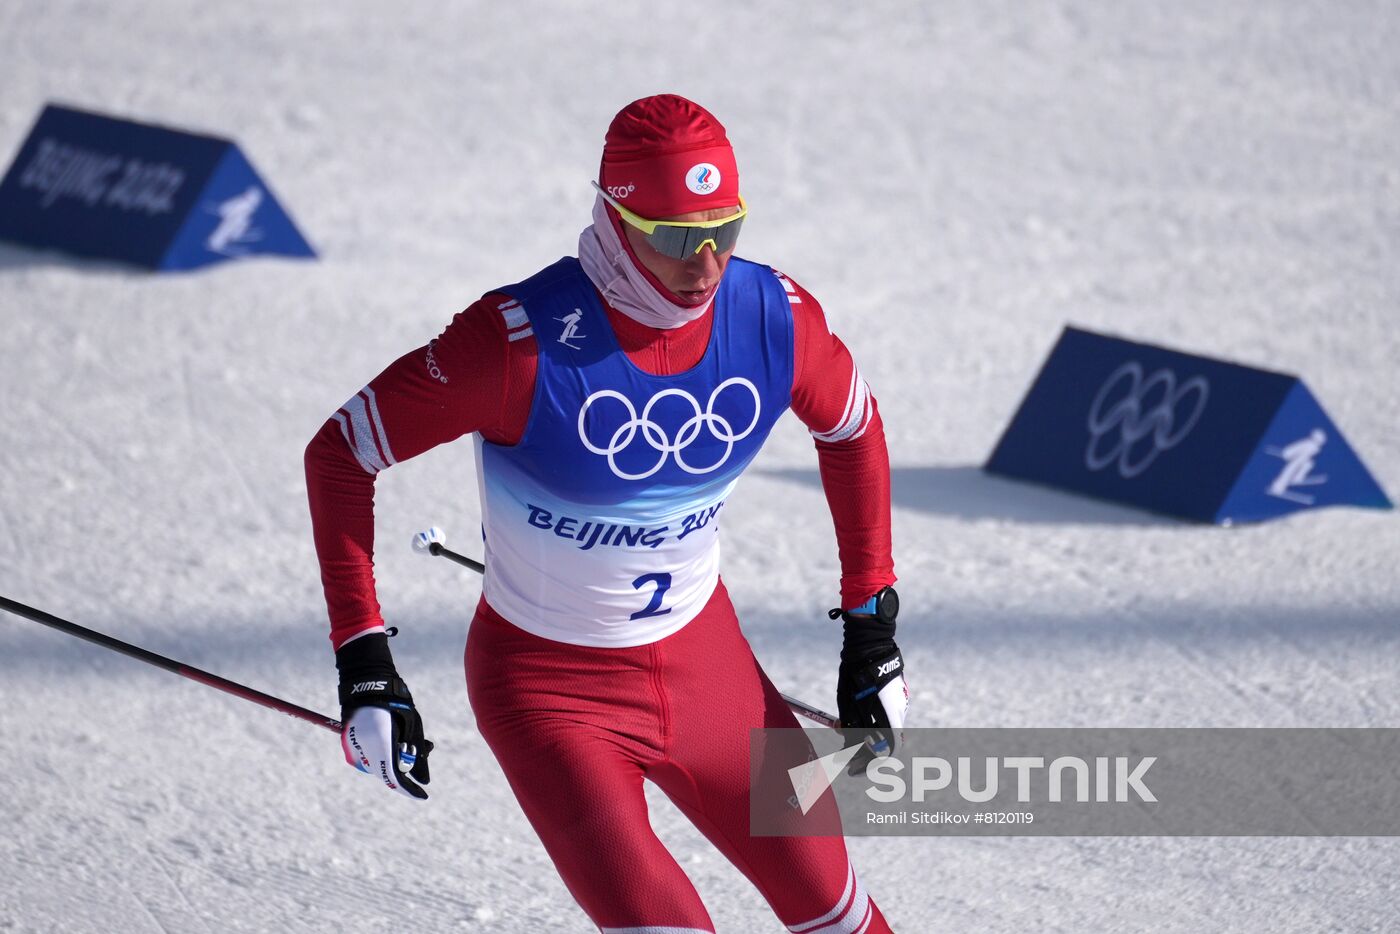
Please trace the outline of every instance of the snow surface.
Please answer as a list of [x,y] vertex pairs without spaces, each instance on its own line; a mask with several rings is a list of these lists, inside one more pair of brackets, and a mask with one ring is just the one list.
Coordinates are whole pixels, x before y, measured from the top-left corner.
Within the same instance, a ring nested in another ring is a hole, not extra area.
[[[10,159],[45,101],[54,100],[236,137],[319,250],[320,262],[257,260],[171,277],[0,246],[0,592],[330,713],[336,685],[305,504],[301,449],[324,418],[392,358],[424,342],[473,297],[573,250],[607,121],[629,99],[668,89],[700,99],[729,125],[753,211],[742,252],[792,273],[821,299],[882,402],[894,465],[901,632],[921,723],[961,726],[1396,726],[1400,529],[1393,514],[1341,509],[1235,530],[1193,526],[987,477],[977,471],[1065,322],[1302,374],[1389,492],[1400,493],[1400,327],[1400,10],[1393,2],[959,3],[435,4],[9,1],[0,5],[0,159]],[[409,552],[410,534],[436,522],[470,542],[477,518],[472,459],[464,442],[395,468],[379,481],[379,581],[398,656],[439,745],[426,807],[387,794],[343,765],[334,736],[15,618],[0,620],[0,736],[12,759],[0,804],[0,931],[524,931],[586,930],[473,726],[459,660],[478,578]],[[900,931],[1397,931],[1397,842],[1385,839],[878,839],[850,842],[866,883]],[[809,438],[791,419],[778,431],[725,514],[726,576],[759,656],[783,690],[831,706],[838,637],[821,612],[834,600],[835,556]],[[653,821],[697,884],[722,932],[779,931],[756,892],[658,795]]]

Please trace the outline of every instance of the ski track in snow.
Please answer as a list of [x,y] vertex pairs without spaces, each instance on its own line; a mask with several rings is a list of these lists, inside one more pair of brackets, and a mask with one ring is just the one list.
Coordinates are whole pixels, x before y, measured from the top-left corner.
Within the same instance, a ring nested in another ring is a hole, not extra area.
[[[325,417],[390,361],[427,341],[476,296],[575,249],[607,120],[631,98],[671,89],[706,103],[729,127],[753,210],[740,252],[791,274],[817,296],[878,396],[890,440],[904,648],[917,726],[1395,726],[1400,720],[1400,531],[1393,514],[1331,509],[1255,528],[1207,529],[985,476],[978,470],[1066,322],[1301,375],[1390,494],[1399,494],[1400,278],[1400,10],[1392,3],[1153,3],[737,4],[482,5],[391,8],[359,1],[190,8],[165,0],[125,6],[22,0],[0,6],[0,159],[9,160],[47,100],[234,137],[322,256],[314,264],[260,259],[169,277],[0,246],[0,592],[319,710],[334,711],[335,680],[305,502],[301,451]],[[377,481],[379,596],[436,749],[431,802],[408,803],[348,770],[330,735],[23,621],[0,618],[0,736],[18,757],[0,807],[0,932],[588,931],[516,804],[467,707],[460,656],[480,580],[409,554],[409,534],[438,523],[469,551],[479,522],[471,445],[460,442],[398,466]],[[1011,838],[854,838],[849,845],[862,879],[900,932],[1396,931],[1398,843],[1388,838]],[[725,577],[758,656],[784,691],[831,706],[839,638],[825,618],[838,573],[809,435],[791,419],[781,424],[725,511]],[[755,890],[652,788],[654,827],[691,876],[722,932],[780,931]]]

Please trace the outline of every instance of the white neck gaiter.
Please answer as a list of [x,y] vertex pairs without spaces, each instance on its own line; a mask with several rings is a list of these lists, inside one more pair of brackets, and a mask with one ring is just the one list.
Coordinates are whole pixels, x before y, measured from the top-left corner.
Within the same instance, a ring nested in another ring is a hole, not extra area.
[[580,233],[577,255],[585,272],[609,305],[636,321],[650,327],[667,330],[677,328],[704,315],[713,303],[713,297],[697,307],[681,306],[660,293],[637,266],[621,241],[607,213],[606,202],[598,196],[592,211],[593,223]]

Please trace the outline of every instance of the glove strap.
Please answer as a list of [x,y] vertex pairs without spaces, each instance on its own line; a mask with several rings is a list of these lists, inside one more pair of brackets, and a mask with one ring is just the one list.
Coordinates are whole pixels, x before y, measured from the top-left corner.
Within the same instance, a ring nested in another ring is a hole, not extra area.
[[391,673],[396,670],[389,645],[387,632],[372,632],[355,638],[341,646],[335,653],[337,668],[343,675],[363,669],[383,669]]

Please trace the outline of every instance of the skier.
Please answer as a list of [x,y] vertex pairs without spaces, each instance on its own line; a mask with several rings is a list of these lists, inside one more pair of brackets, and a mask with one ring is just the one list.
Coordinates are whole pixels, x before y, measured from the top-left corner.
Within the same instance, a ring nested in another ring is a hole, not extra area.
[[591,224],[580,234],[579,251],[520,283],[492,291],[457,316],[435,340],[395,361],[327,421],[305,451],[309,499],[338,668],[346,760],[404,795],[426,799],[428,743],[411,695],[394,666],[372,576],[373,484],[378,471],[468,433],[475,435],[487,569],[464,655],[469,696],[479,727],[570,892],[602,932],[713,932],[711,920],[687,877],[650,828],[641,779],[651,779],[756,886],[790,932],[832,934],[891,930],[849,864],[841,836],[749,836],[749,729],[798,725],[752,656],[718,571],[718,523],[729,492],[785,408],[791,407],[812,432],[838,542],[844,640],[837,677],[842,723],[894,734],[903,723],[909,697],[896,644],[887,451],[875,398],[814,298],[788,276],[732,256],[747,209],[733,152],[723,126],[704,107],[665,93],[634,102],[617,114],[606,135]]
[[1270,495],[1311,506],[1315,502],[1316,496],[1295,491],[1293,487],[1322,485],[1327,482],[1326,475],[1312,474],[1316,461],[1327,439],[1326,433],[1320,429],[1314,429],[1308,436],[1292,443],[1283,448],[1271,447],[1267,449],[1268,453],[1285,461],[1284,467],[1268,489]]

